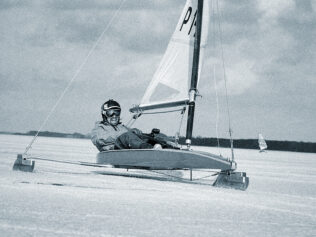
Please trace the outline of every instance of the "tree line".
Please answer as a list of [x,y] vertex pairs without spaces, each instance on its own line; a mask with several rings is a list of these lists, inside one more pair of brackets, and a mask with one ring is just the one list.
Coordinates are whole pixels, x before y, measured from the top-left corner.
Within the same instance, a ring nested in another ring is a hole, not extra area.
[[[286,141],[266,140],[267,145],[269,150],[288,151],[303,152],[307,152],[316,153],[316,143],[308,142]],[[221,148],[222,146],[227,148],[231,146],[229,139],[223,139],[199,137],[192,137],[192,145],[206,146],[210,146],[215,147],[219,144]],[[259,149],[258,143],[258,139],[236,139],[232,141],[235,148],[254,149]],[[185,144],[185,137],[180,137],[179,142],[181,144]]]

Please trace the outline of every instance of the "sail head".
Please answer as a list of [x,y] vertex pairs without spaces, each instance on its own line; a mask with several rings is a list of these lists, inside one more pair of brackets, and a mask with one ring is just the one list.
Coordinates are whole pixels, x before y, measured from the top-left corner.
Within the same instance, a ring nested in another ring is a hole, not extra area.
[[[165,53],[149,85],[146,90],[138,109],[156,108],[160,108],[159,104],[165,107],[166,103],[169,107],[182,105],[187,103],[189,99],[188,93],[190,84],[193,57],[194,43],[197,13],[197,0],[187,0],[175,30],[168,45]],[[208,1],[204,2],[202,31],[200,51],[200,64],[199,71],[201,68],[203,53],[207,41],[209,14]]]

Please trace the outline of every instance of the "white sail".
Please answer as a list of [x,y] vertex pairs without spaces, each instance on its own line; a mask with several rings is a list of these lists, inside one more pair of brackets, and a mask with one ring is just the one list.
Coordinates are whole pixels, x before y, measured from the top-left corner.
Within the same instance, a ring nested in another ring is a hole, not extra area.
[[[188,99],[189,83],[191,78],[194,44],[194,40],[197,11],[197,0],[187,0],[176,28],[169,43],[166,51],[141,101],[140,108],[153,105],[157,105],[157,107],[168,107],[186,103]],[[201,71],[203,53],[207,40],[208,31],[209,11],[208,0],[204,1],[202,27],[202,31],[200,49],[200,62],[199,71]]]
[[258,139],[258,140],[260,151],[265,151],[263,150],[267,149],[267,145],[264,139],[262,134],[259,134]]

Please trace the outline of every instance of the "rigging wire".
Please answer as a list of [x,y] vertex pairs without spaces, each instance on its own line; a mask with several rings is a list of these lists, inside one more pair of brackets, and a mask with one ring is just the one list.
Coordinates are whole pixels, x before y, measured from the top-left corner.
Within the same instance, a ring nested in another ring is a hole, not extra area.
[[223,47],[222,33],[221,20],[222,20],[221,13],[219,9],[219,7],[218,0],[216,0],[216,5],[219,18],[218,23],[218,27],[220,39],[221,58],[222,60],[223,74],[225,89],[226,106],[227,110],[228,118],[229,132],[231,147],[232,161],[234,161],[233,140],[232,136],[231,121],[229,105],[227,89],[227,83],[226,72],[224,56]]
[[101,40],[103,36],[108,29],[112,23],[112,22],[116,17],[121,9],[123,5],[126,0],[122,0],[118,8],[100,35],[97,40],[92,47],[75,73],[58,99],[55,104],[50,111],[42,124],[35,135],[32,140],[26,148],[24,154],[25,156],[29,150],[32,146],[39,134],[42,129],[46,124],[50,117],[53,113],[60,102],[63,98],[66,93],[69,89],[73,82],[77,77],[88,60],[94,50]]
[[[213,76],[215,89],[216,97],[216,122],[215,126],[216,130],[217,146],[220,156],[221,154],[220,143],[218,131],[219,117],[219,108],[218,91],[217,87],[216,72],[215,70],[216,66],[214,62],[213,69]],[[212,1],[211,4],[211,9],[212,13],[211,16],[213,16],[212,25],[212,32],[213,38],[212,45],[212,49],[214,52],[215,54],[216,44],[216,36],[215,13],[214,1]]]
[[[186,181],[187,179],[185,178],[170,174],[168,174],[164,172],[156,170],[147,170],[147,171],[152,173],[157,174],[174,179],[181,181]],[[218,172],[216,171],[211,171],[207,173],[213,173],[208,175],[207,175],[197,178],[191,180],[190,182],[198,181],[203,180],[207,178],[212,177],[218,174]]]

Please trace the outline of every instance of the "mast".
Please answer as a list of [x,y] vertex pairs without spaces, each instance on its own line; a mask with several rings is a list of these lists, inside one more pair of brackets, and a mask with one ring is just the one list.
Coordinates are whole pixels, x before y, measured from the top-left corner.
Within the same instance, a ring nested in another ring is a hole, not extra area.
[[191,83],[189,93],[189,100],[188,107],[189,105],[188,114],[187,124],[186,135],[186,143],[188,147],[189,148],[191,144],[194,116],[195,106],[195,100],[197,92],[198,72],[199,68],[200,48],[201,34],[202,22],[203,4],[203,0],[198,0],[197,14],[196,27],[195,37],[194,44],[193,61],[191,79]]

